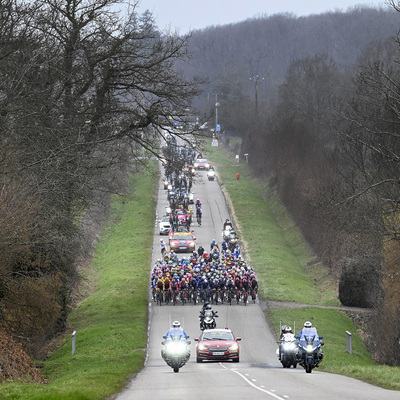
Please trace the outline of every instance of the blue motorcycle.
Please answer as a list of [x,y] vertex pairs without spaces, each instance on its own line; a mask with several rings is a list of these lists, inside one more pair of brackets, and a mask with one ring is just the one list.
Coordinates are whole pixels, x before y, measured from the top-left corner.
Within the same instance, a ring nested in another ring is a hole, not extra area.
[[316,335],[302,335],[299,340],[299,351],[298,356],[299,360],[299,364],[305,369],[306,373],[311,373],[313,368],[318,367],[323,358],[323,353],[321,347],[325,344],[320,340],[324,337]]

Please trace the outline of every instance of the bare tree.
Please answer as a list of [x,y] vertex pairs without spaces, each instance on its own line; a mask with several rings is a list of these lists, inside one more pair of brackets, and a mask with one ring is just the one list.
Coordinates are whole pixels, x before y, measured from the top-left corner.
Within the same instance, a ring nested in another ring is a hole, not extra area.
[[[0,246],[3,255],[0,264],[0,313],[8,331],[40,343],[44,336],[33,338],[33,332],[55,332],[65,317],[68,292],[72,281],[77,277],[75,268],[81,246],[79,226],[86,210],[105,196],[119,191],[135,160],[141,161],[143,154],[159,156],[160,140],[168,131],[175,134],[171,120],[184,122],[188,119],[190,100],[198,91],[193,82],[185,81],[175,69],[175,61],[188,56],[186,47],[188,38],[169,32],[159,33],[149,12],[139,15],[135,12],[136,2],[131,5],[131,12],[125,22],[111,7],[115,2],[110,0],[42,0],[26,3],[9,0],[0,3],[0,29],[2,44],[0,48],[0,105],[1,135],[0,220],[2,227]],[[193,137],[183,131],[179,135],[189,141]],[[46,300],[32,304],[37,295]],[[29,348],[33,353],[37,346]]]

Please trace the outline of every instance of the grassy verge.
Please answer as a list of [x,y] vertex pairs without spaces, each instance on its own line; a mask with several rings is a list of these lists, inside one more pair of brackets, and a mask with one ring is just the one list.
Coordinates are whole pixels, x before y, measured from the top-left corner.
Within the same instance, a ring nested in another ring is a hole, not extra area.
[[14,399],[58,399],[90,400],[103,399],[122,389],[128,377],[141,369],[143,365],[147,340],[147,295],[152,242],[153,238],[155,202],[154,197],[157,180],[156,176],[146,172],[133,176],[130,193],[127,197],[115,199],[110,222],[103,232],[96,250],[91,279],[95,279],[98,283],[93,294],[83,301],[71,315],[69,321],[70,331],[76,331],[76,354],[71,356],[71,335],[65,337],[60,347],[44,364],[43,373],[50,381],[47,385],[30,385],[13,382],[0,385],[0,397]]
[[[147,292],[154,223],[154,194],[157,181],[153,175],[145,173],[133,177],[131,194],[127,198],[114,200],[111,222],[104,230],[97,248],[90,279],[98,282],[95,292],[80,304],[69,319],[70,331],[77,330],[76,355],[71,356],[71,335],[65,337],[58,350],[44,364],[43,373],[50,380],[48,385],[30,385],[13,382],[0,384],[0,398],[19,399],[55,399],[92,400],[105,398],[122,389],[128,377],[140,370],[144,362],[147,327]],[[215,165],[224,187],[229,193],[244,236],[249,244],[248,253],[260,279],[262,296],[266,299],[301,302],[307,304],[338,305],[335,286],[324,267],[319,264],[307,265],[313,256],[278,200],[270,194],[267,185],[257,181],[245,165],[236,166],[233,159],[217,149],[210,149],[208,155]],[[297,329],[306,320],[314,321],[326,344],[324,348],[325,359],[320,368],[326,371],[347,375],[384,387],[400,390],[398,378],[400,369],[379,366],[372,361],[357,332],[359,328],[339,311],[308,307],[306,308],[268,310],[268,317],[278,332],[279,322],[291,324],[295,321]],[[353,332],[353,355],[345,352],[345,330]],[[234,178],[237,172],[241,173],[239,181]]]
[[[241,236],[245,238],[247,245],[246,257],[255,269],[260,283],[260,297],[269,300],[285,301],[322,306],[335,306],[339,305],[335,283],[324,266],[319,263],[310,262],[314,257],[295,225],[275,195],[269,189],[267,184],[256,179],[245,163],[237,165],[234,157],[227,154],[219,148],[208,147],[207,156],[216,167],[220,183],[229,194],[235,213],[235,220],[240,229]],[[319,369],[349,376],[390,389],[400,390],[400,383],[398,379],[400,369],[377,365],[363,344],[359,334],[360,330],[342,311],[309,306],[300,308],[267,309],[266,316],[278,334],[280,323],[292,325],[295,323],[297,333],[306,319],[312,321],[324,339],[325,344],[324,349],[325,359]],[[346,331],[352,332],[352,354],[346,353]],[[235,179],[238,172],[240,176],[239,180]]]
[[[241,234],[245,239],[249,247],[249,252],[246,256],[256,268],[258,277],[261,284],[260,294],[266,299],[298,302],[308,304],[331,305],[339,305],[336,292],[335,285],[325,267],[319,263],[306,264],[315,258],[275,195],[270,192],[268,185],[255,179],[246,164],[236,165],[235,160],[220,150],[212,149],[207,154],[212,162],[216,167],[220,182],[231,198],[235,212],[236,221],[240,228]],[[235,179],[238,171],[241,179]]]

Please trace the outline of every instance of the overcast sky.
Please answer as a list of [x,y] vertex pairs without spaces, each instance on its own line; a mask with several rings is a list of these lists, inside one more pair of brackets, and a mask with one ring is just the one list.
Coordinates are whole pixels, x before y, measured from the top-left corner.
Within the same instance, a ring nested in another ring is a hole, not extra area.
[[185,34],[192,30],[205,28],[214,25],[223,25],[243,21],[249,18],[259,17],[265,15],[269,16],[277,13],[288,12],[300,16],[315,14],[336,10],[347,11],[349,7],[353,7],[360,4],[373,7],[387,7],[384,0],[369,0],[364,1],[348,0],[140,0],[140,4],[137,10],[140,13],[148,9],[155,17],[157,26],[162,30],[171,27],[172,30],[178,30],[180,34]]

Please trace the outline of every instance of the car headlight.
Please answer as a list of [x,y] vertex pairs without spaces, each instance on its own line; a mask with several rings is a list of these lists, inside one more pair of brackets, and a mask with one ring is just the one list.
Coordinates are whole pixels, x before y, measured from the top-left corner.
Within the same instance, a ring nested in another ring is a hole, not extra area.
[[237,352],[238,350],[238,344],[237,343],[233,344],[231,347],[230,345],[229,351],[232,352]]
[[209,168],[209,164],[205,164],[205,168]]
[[196,162],[194,165],[194,168],[197,168],[198,166],[198,164]]
[[198,348],[200,351],[204,351],[208,349],[207,348],[204,344],[200,343],[198,346]]

